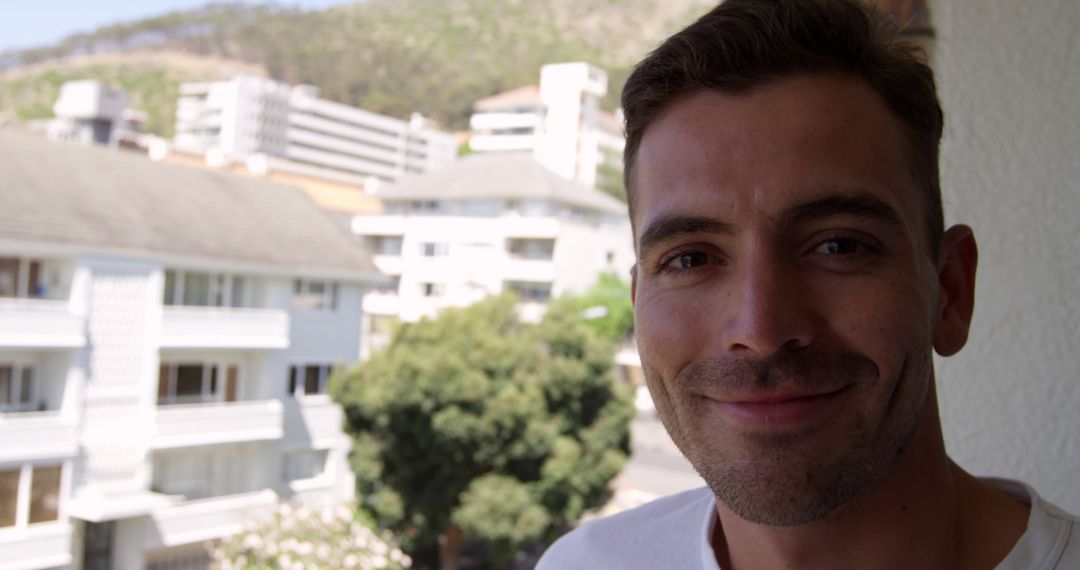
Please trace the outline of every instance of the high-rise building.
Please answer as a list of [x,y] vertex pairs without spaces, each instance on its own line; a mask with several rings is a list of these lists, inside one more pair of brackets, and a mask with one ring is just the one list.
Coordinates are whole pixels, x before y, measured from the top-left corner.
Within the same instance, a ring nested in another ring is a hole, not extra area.
[[607,92],[607,75],[601,68],[582,62],[544,65],[541,69],[539,86],[526,86],[499,93],[477,101],[470,119],[470,150],[479,153],[501,152],[532,155],[538,162],[563,177],[577,182],[588,188],[621,188],[623,135],[621,121],[618,116],[600,109],[600,101]]
[[346,460],[351,441],[342,432],[342,411],[327,395],[327,379],[337,366],[358,359],[363,291],[367,282],[379,279],[370,259],[358,251],[351,238],[295,187],[187,166],[155,163],[139,156],[0,130],[0,202],[0,400],[0,568],[177,568],[207,562],[201,543],[226,536],[271,513],[281,499],[316,505],[340,503],[352,497],[353,479]]
[[373,179],[390,182],[437,168],[454,160],[457,154],[457,144],[453,135],[434,129],[428,120],[416,113],[407,121],[320,98],[318,88],[310,85],[291,86],[271,79],[240,75],[229,81],[182,84],[177,105],[174,144],[178,150],[205,153],[211,162],[243,162],[254,156],[264,157],[265,168],[361,185]]

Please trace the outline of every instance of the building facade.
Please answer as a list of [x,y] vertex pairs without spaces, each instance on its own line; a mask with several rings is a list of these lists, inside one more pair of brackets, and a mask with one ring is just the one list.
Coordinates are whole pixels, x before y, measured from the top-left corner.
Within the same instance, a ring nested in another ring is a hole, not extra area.
[[364,302],[364,355],[386,343],[392,323],[434,316],[440,308],[467,305],[493,294],[511,291],[519,295],[524,318],[538,319],[549,300],[564,293],[582,292],[594,283],[600,272],[611,271],[627,277],[634,258],[625,203],[560,177],[527,155],[494,154],[469,156],[437,172],[404,181],[379,193],[384,203],[384,214],[353,217],[352,230],[372,254],[375,265],[391,279],[389,284],[366,295]]
[[371,263],[297,188],[183,166],[158,164],[141,157],[0,131],[0,149],[7,159],[0,177],[0,197],[13,208],[0,212],[0,568],[190,568],[207,564],[203,542],[227,536],[268,515],[284,498],[314,505],[338,504],[353,496],[353,480],[346,461],[350,443],[342,431],[342,410],[326,395],[327,379],[336,367],[357,360],[364,284],[377,276]]
[[541,68],[539,86],[526,86],[493,95],[475,102],[470,122],[470,149],[478,154],[491,152],[529,154],[553,172],[589,188],[605,188],[613,183],[621,187],[623,135],[619,117],[600,108],[600,100],[607,94],[607,74],[600,68],[583,62],[547,64]]
[[418,113],[406,121],[320,98],[318,88],[308,85],[291,86],[271,79],[240,75],[229,81],[182,84],[177,105],[174,144],[179,151],[204,153],[211,162],[243,162],[257,156],[265,168],[360,185],[376,180],[390,182],[437,168],[454,160],[457,153],[456,141],[452,135],[436,130]]

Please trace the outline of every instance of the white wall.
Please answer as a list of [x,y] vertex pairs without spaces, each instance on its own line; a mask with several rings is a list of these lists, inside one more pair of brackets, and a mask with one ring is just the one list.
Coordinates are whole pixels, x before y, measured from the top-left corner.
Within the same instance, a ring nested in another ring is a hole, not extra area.
[[1080,47],[1075,30],[1080,27],[1080,3],[1073,0],[992,0],[970,1],[935,0],[932,14],[938,34],[935,65],[947,121],[941,168],[948,221],[972,224],[981,250],[975,317],[970,343],[958,356],[939,361],[939,387],[946,440],[953,458],[974,473],[1021,478],[1033,484],[1044,497],[1073,512],[1080,512],[1080,294],[1080,162],[1075,157],[1080,144],[1080,72]]

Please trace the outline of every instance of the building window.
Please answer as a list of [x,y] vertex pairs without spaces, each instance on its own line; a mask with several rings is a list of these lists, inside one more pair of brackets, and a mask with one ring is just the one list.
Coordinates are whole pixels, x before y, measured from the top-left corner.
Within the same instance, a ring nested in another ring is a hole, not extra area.
[[159,368],[158,405],[163,405],[236,401],[238,391],[239,367],[234,364],[212,363],[162,363]]
[[[0,528],[13,526],[55,521],[59,519],[62,472],[61,465],[42,465],[38,466],[24,465],[20,467],[0,469]],[[19,500],[30,501],[20,508]],[[19,491],[28,488],[29,493],[24,494]],[[27,518],[20,520],[20,512]]]
[[319,477],[325,473],[328,454],[328,450],[305,450],[286,454],[284,459],[284,480],[288,482]]
[[327,389],[327,381],[333,369],[333,365],[329,364],[302,364],[289,366],[289,394],[295,397],[301,397],[309,395],[325,394]]
[[58,519],[59,510],[61,475],[61,466],[39,467],[32,469],[29,517],[29,523],[34,523],[54,521]]
[[543,303],[549,301],[551,296],[551,283],[511,281],[505,283],[505,288],[515,293],[521,302],[539,302]]
[[507,249],[511,257],[519,259],[540,260],[550,260],[553,258],[555,239],[509,239],[507,243]]
[[242,276],[226,274],[173,270],[165,270],[163,304],[172,306],[244,307],[247,297],[248,280]]
[[37,385],[35,371],[32,366],[7,363],[8,364],[0,364],[0,413],[11,412],[22,412],[33,411],[42,407],[36,403]]
[[421,201],[415,201],[411,202],[410,207],[412,212],[434,212],[439,210],[439,202],[432,200],[423,200]]
[[30,297],[39,298],[45,296],[45,288],[42,276],[42,261],[23,258],[11,257],[0,257],[0,297]]
[[325,281],[306,280],[298,279],[294,283],[293,308],[305,310],[332,311],[337,309],[338,297],[338,284]]
[[420,246],[420,254],[425,257],[439,257],[448,255],[449,251],[449,246],[447,243],[429,242],[424,242],[419,244]]
[[245,491],[242,470],[244,453],[242,447],[232,446],[231,448],[214,450],[187,450],[180,452],[165,452],[156,454],[153,459],[153,469],[152,486],[158,492],[183,496],[188,500],[235,494]]
[[371,249],[376,255],[401,256],[403,239],[401,236],[373,236],[369,237]]
[[445,285],[440,283],[433,283],[427,282],[425,283],[420,283],[420,291],[422,296],[427,297],[440,297],[444,295],[445,291]]
[[0,528],[13,526],[16,524],[17,510],[18,494],[21,471],[20,467],[15,469],[6,469],[0,470]]

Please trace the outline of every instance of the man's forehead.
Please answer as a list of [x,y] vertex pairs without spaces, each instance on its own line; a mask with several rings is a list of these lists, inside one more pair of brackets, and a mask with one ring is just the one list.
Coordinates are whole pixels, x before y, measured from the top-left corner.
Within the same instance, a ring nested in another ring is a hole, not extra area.
[[[903,210],[917,203],[908,158],[909,149],[903,126],[874,91],[858,79],[839,74],[818,74],[779,79],[741,93],[697,92],[672,104],[652,123],[644,135],[631,175],[635,238],[656,218],[676,214],[734,211],[738,205],[756,204],[764,216],[831,194],[883,193],[878,199]],[[904,187],[903,195],[890,196],[885,187]]]

